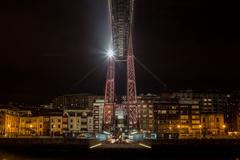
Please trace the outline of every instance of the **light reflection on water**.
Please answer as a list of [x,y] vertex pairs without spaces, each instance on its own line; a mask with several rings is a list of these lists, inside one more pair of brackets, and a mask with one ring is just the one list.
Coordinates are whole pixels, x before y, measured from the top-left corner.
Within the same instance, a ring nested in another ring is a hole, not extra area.
[[[0,160],[53,160],[51,159],[58,160],[99,160],[97,159],[104,160],[115,160],[119,159],[128,160],[136,160],[134,159],[140,160],[152,160],[150,159],[157,160],[182,160],[180,159],[189,160],[222,160],[220,159],[229,160],[240,160],[235,154],[230,155],[232,156],[222,157],[217,155],[215,156],[210,155],[212,156],[207,155],[203,156],[202,155],[198,156],[189,154],[180,155],[173,155],[176,153],[173,153],[168,156],[164,155],[153,156],[148,156],[138,157],[137,155],[135,159],[134,155],[130,155],[126,154],[123,158],[123,156],[119,157],[119,155],[111,156],[101,156],[99,157],[98,155],[94,156],[94,152],[89,158],[89,155],[85,155],[84,153],[61,152],[50,152],[32,153],[28,154],[24,152],[25,153],[14,152],[4,151],[0,151]],[[123,153],[119,153],[123,155],[124,155],[124,151]]]
[[60,155],[60,157],[56,154],[57,155],[51,154],[45,154],[47,155],[41,154],[42,155],[38,154],[34,153],[35,154],[29,154],[29,155],[24,153],[24,154],[12,152],[8,152],[0,151],[0,160],[53,160],[51,159],[58,160],[65,160],[70,159],[68,160],[72,159],[72,158],[68,156],[68,158],[64,156],[62,158]]

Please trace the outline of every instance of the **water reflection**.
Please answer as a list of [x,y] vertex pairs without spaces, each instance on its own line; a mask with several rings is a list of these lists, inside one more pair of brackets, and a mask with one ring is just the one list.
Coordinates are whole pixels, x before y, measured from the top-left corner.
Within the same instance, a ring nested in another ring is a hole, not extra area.
[[132,153],[124,151],[119,151],[110,153],[110,152],[105,153],[104,151],[95,152],[91,152],[89,153],[78,151],[80,152],[58,151],[53,150],[51,151],[27,152],[7,151],[0,151],[0,160],[53,160],[51,159],[58,160],[99,160],[97,159],[106,160],[114,160],[118,159],[129,160],[152,160],[150,159],[157,160],[181,160],[179,159],[189,160],[239,160],[239,155],[235,154],[227,155],[224,156],[220,154],[219,155],[215,155],[203,154],[199,153],[199,155],[188,153],[187,152],[183,154],[179,155],[175,152],[171,153],[159,154],[150,152],[146,153],[139,154],[137,153]]

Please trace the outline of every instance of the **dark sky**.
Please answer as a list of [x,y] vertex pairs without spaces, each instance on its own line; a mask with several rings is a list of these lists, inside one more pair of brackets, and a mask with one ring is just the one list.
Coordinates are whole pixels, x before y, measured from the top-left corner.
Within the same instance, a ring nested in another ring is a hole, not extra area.
[[[51,99],[55,96],[64,94],[86,74],[97,65],[97,69],[70,92],[87,92],[99,94],[103,94],[106,68],[104,51],[107,49],[109,40],[109,28],[107,21],[107,0],[30,0],[18,1],[10,0],[1,4],[1,17],[0,35],[1,39],[0,48],[0,102],[16,101],[21,102],[43,102]],[[240,11],[237,4],[233,1],[179,0],[136,0],[134,35],[134,48],[136,57],[143,63],[172,89],[182,89],[191,88],[196,89],[219,88],[240,88],[239,60],[240,42],[240,28],[239,21]],[[136,71],[138,92],[159,92],[164,88],[136,63]]]

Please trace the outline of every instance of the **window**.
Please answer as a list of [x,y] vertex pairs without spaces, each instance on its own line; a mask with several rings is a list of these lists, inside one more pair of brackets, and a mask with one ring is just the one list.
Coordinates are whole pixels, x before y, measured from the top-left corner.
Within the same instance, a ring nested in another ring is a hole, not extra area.
[[219,122],[219,118],[216,118],[216,121]]
[[73,127],[73,125],[70,125],[71,130]]
[[192,124],[200,124],[200,120],[192,120]]
[[160,110],[160,114],[166,114],[168,112],[165,110]]
[[58,122],[61,122],[61,119],[58,119]]
[[194,115],[193,114],[192,119],[198,119],[201,118],[197,115]]
[[200,107],[198,105],[194,105],[193,104],[192,109],[198,109]]
[[61,128],[60,124],[59,126],[58,124],[58,128]]
[[42,128],[42,125],[40,125],[39,128]]
[[178,112],[175,110],[169,111],[171,114],[176,114]]
[[99,121],[95,121],[95,124],[99,124]]
[[180,119],[188,119],[188,115],[182,115],[181,114]]

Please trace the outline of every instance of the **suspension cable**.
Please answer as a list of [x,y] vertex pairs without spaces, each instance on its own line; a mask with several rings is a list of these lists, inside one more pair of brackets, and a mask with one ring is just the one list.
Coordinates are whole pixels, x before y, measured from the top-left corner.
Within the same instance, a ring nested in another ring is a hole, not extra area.
[[163,89],[166,89],[170,91],[170,89],[167,85],[167,84],[163,82],[160,78],[149,69],[146,67],[147,66],[143,64],[138,58],[134,57],[137,63],[146,71],[156,80],[165,88]]
[[106,59],[101,63],[97,63],[97,65],[96,65],[88,72],[78,81],[70,88],[66,91],[66,94],[70,93],[72,90],[78,86],[85,80],[93,73],[99,68],[99,66],[103,64],[104,62],[105,64]]

